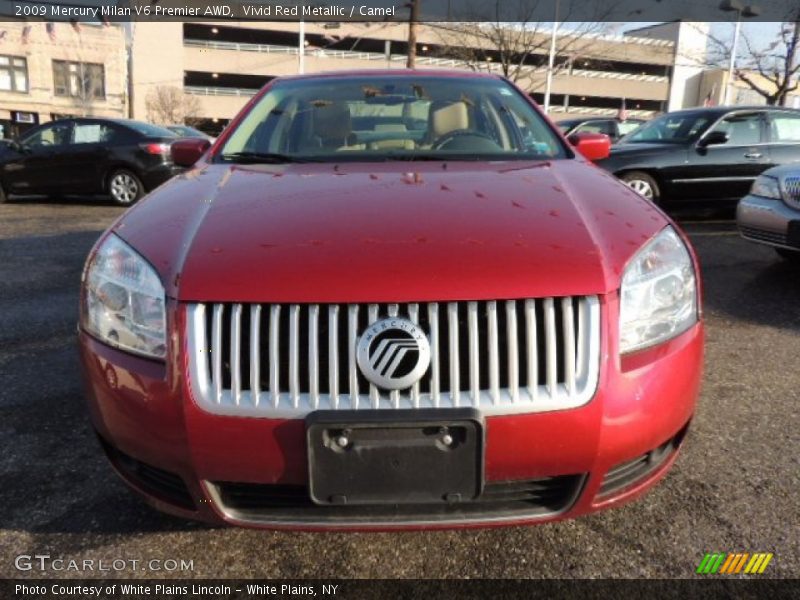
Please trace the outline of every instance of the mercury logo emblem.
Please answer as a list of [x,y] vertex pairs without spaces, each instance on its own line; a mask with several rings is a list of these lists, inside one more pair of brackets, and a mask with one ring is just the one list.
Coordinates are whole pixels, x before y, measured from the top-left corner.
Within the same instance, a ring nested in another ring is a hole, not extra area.
[[407,388],[419,381],[430,365],[431,353],[428,338],[418,326],[408,320],[397,317],[390,317],[371,324],[359,339],[357,347],[357,362],[364,376],[372,383],[381,388],[389,390],[398,390]]

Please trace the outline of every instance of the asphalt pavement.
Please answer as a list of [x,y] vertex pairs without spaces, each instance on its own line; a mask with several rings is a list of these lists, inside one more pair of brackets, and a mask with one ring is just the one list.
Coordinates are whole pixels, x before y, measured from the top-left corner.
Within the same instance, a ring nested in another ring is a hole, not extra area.
[[[704,277],[707,330],[706,376],[696,416],[678,462],[664,481],[641,500],[617,509],[575,520],[540,526],[461,531],[390,533],[293,533],[210,527],[158,514],[133,495],[110,470],[91,430],[83,400],[75,340],[79,281],[84,257],[100,233],[122,210],[93,201],[65,200],[47,203],[27,200],[0,206],[0,508],[0,577],[154,577],[369,578],[692,577],[704,552],[774,552],[764,577],[800,577],[800,370],[800,270],[783,263],[771,249],[741,241],[729,219],[687,217],[682,220],[699,254]],[[39,553],[71,560],[192,560],[192,570],[107,572],[16,570],[15,557]]]

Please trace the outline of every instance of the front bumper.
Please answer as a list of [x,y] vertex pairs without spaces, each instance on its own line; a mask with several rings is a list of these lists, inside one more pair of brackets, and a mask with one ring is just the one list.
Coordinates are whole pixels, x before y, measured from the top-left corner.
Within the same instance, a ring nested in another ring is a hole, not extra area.
[[[376,529],[457,527],[540,522],[582,515],[635,498],[659,480],[672,465],[694,410],[701,380],[703,345],[702,322],[669,342],[620,360],[614,335],[609,335],[609,319],[603,318],[601,373],[597,393],[587,405],[575,409],[485,418],[485,457],[486,501],[479,505],[445,508],[399,506],[370,510],[357,507],[319,507],[307,501],[307,462],[303,419],[248,418],[214,415],[203,411],[195,402],[187,379],[183,339],[174,334],[169,354],[180,358],[162,365],[117,351],[81,332],[80,348],[92,421],[118,473],[157,508],[178,515],[212,522],[275,528],[330,529]],[[185,312],[173,305],[170,318],[173,331],[184,331]],[[618,310],[615,298],[608,298],[604,312]]]
[[[800,250],[800,234],[790,230],[792,222],[800,223],[800,210],[791,207],[781,200],[764,198],[758,196],[748,195],[741,200],[737,207],[737,224],[742,237],[748,240],[776,247]],[[796,225],[792,228],[800,228]]]

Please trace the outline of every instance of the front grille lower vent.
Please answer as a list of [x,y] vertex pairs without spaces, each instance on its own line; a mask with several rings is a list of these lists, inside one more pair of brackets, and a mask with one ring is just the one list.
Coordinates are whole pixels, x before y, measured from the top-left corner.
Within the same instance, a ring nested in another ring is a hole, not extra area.
[[740,234],[745,238],[777,245],[786,246],[789,244],[786,233],[764,230],[756,228],[744,226],[740,226]]
[[327,525],[347,525],[361,522],[371,524],[397,524],[433,521],[439,523],[479,520],[506,520],[516,518],[553,516],[570,508],[578,497],[585,481],[585,475],[564,475],[523,481],[486,482],[482,495],[473,501],[450,504],[410,504],[317,506],[310,500],[307,488],[302,485],[292,485],[215,482],[206,484],[211,496],[225,515],[243,522],[256,523],[310,523],[323,522]]
[[[587,403],[595,391],[599,367],[599,303],[596,297],[568,297],[521,300],[411,304],[326,305],[322,304],[191,304],[186,308],[193,394],[204,409],[219,414],[298,417],[317,409],[441,408],[471,406],[492,414],[567,409]],[[432,353],[431,366],[419,382],[405,390],[385,391],[369,383],[356,364],[355,354],[358,338],[369,324],[388,316],[402,316],[419,325],[428,335]]]

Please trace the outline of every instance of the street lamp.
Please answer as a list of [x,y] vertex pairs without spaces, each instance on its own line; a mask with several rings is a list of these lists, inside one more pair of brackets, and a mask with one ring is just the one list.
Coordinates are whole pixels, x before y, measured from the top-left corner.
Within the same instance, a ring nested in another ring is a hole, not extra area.
[[736,12],[736,22],[734,32],[733,46],[731,52],[727,79],[723,101],[723,105],[728,105],[730,101],[731,91],[735,66],[736,55],[737,51],[741,25],[741,18],[757,17],[760,13],[760,8],[754,5],[744,5],[738,0],[723,0],[719,6],[720,10],[727,12]]

